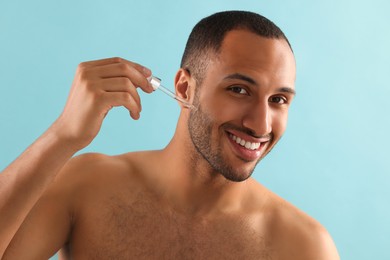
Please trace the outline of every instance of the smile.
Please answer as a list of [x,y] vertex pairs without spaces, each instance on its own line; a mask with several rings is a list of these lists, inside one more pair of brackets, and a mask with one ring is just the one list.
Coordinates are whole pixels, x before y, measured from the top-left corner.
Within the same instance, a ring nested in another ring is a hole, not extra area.
[[259,142],[250,142],[245,140],[230,133],[229,132],[229,137],[234,141],[241,146],[246,148],[247,149],[252,150],[256,150],[260,147],[261,143]]

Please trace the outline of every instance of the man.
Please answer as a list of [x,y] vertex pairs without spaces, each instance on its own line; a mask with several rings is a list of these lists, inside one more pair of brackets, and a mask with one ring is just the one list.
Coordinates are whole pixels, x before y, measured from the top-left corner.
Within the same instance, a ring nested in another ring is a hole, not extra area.
[[[332,239],[319,223],[273,193],[250,177],[256,165],[273,147],[285,131],[289,106],[295,94],[295,60],[287,39],[279,28],[264,17],[248,12],[232,11],[215,14],[200,21],[194,28],[187,43],[180,68],[175,77],[175,87],[178,95],[193,105],[193,109],[182,105],[175,135],[165,149],[157,151],[134,152],[116,156],[97,154],[86,154],[68,160],[73,154],[90,143],[97,134],[105,116],[112,107],[125,105],[134,119],[138,119],[141,106],[136,86],[149,93],[152,89],[147,79],[152,73],[140,65],[118,58],[80,63],[64,112],[41,138],[4,171],[3,192],[9,198],[2,203],[2,209],[13,209],[0,220],[4,228],[6,219],[11,224],[3,235],[10,242],[4,254],[3,259],[47,259],[59,250],[62,258],[91,259],[339,259]],[[35,200],[39,200],[26,217],[27,212]]]

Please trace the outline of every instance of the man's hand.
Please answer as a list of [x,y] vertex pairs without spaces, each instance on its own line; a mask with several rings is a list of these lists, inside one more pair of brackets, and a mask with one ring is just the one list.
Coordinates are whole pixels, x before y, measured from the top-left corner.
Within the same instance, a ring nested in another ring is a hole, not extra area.
[[53,125],[52,130],[56,131],[59,137],[76,146],[78,150],[83,148],[89,144],[95,137],[100,129],[104,118],[112,107],[123,106],[128,109],[132,118],[137,120],[140,116],[141,108],[141,101],[136,89],[138,87],[149,94],[153,89],[147,79],[151,74],[150,70],[138,64],[119,58],[106,59],[81,63],[78,67],[66,106],[62,114]]
[[0,174],[0,258],[14,235],[33,206],[61,169],[75,153],[89,144],[97,135],[101,127],[104,118],[111,108],[118,106],[125,106],[133,119],[138,119],[141,108],[140,98],[135,87],[139,87],[144,91],[150,93],[153,89],[146,78],[152,74],[149,70],[138,64],[119,58],[106,59],[81,63],[77,70],[70,94],[63,112],[53,125]]

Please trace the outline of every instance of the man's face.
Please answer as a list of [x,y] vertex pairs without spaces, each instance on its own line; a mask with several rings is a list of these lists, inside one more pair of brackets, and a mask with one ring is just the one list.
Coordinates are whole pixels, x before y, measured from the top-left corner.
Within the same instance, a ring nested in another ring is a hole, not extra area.
[[287,124],[288,110],[294,95],[295,69],[295,60],[290,48],[285,40],[267,39],[247,31],[235,30],[227,34],[222,45],[220,55],[210,61],[202,86],[198,86],[194,104],[198,109],[191,111],[188,125],[192,141],[197,150],[209,163],[213,170],[223,175],[226,179],[234,181],[242,181],[250,177],[256,165],[273,147],[281,137],[285,130]]

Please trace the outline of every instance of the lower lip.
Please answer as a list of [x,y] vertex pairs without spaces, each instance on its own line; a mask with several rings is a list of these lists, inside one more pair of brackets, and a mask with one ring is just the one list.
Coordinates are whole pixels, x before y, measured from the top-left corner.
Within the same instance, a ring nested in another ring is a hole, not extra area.
[[264,145],[264,143],[261,143],[260,147],[258,149],[254,150],[250,150],[238,144],[231,138],[229,133],[227,133],[227,137],[233,147],[233,149],[238,157],[246,161],[254,161],[259,159],[261,155],[261,151]]

